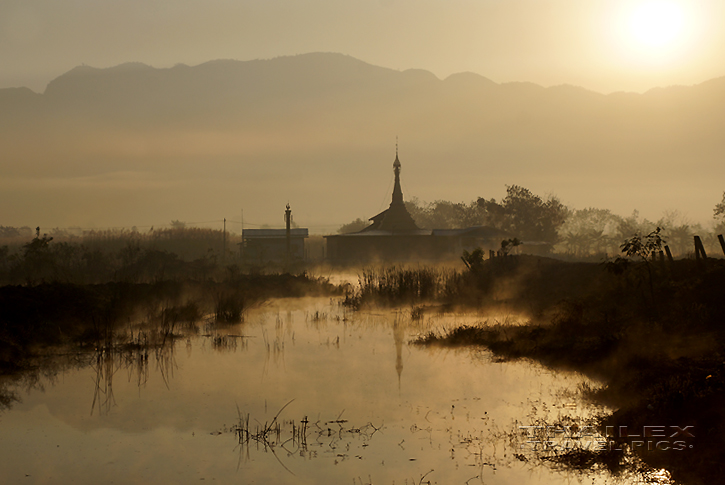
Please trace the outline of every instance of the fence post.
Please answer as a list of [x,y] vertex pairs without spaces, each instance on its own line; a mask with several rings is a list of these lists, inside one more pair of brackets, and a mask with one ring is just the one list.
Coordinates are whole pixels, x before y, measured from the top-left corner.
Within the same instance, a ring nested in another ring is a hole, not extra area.
[[696,256],[699,260],[699,256],[702,256],[702,260],[707,259],[707,256],[703,245],[700,237],[696,235],[694,237],[694,241],[696,253]]
[[696,260],[698,268],[703,269],[706,264],[707,256],[703,245],[701,240],[699,236],[695,235],[694,238]]

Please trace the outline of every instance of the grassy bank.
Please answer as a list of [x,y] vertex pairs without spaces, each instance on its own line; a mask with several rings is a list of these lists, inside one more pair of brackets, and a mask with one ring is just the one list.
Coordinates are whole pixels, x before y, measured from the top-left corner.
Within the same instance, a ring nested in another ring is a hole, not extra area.
[[[487,325],[460,327],[443,334],[428,334],[418,340],[420,345],[485,346],[501,359],[532,359],[554,368],[578,370],[605,383],[603,388],[592,392],[592,397],[619,409],[601,422],[602,429],[642,430],[649,425],[656,436],[643,438],[640,433],[615,433],[612,439],[616,446],[634,451],[651,467],[667,469],[676,481],[688,484],[718,483],[725,471],[725,328],[725,265],[720,261],[709,260],[706,267],[690,260],[675,261],[673,265],[648,263],[575,264],[535,258],[504,258],[488,262],[462,278],[478,292],[478,305],[504,300],[512,307],[529,312],[529,324],[519,326]],[[585,458],[578,452],[577,461],[612,463],[612,452],[588,453]],[[670,442],[650,450],[647,442]],[[473,302],[468,294],[465,303]]]

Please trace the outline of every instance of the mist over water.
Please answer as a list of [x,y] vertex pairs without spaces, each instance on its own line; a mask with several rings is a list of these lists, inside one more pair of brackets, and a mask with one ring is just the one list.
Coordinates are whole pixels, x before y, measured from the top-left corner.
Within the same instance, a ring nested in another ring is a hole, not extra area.
[[[20,400],[0,416],[3,438],[3,480],[41,483],[60,479],[125,483],[144,481],[197,482],[201,479],[247,483],[343,483],[352,481],[377,484],[419,482],[424,477],[434,483],[560,483],[562,479],[606,483],[606,474],[569,475],[515,459],[511,438],[518,436],[518,425],[561,421],[563,415],[581,423],[605,409],[583,401],[578,387],[590,381],[576,374],[549,371],[530,363],[495,363],[488,352],[411,347],[408,340],[429,329],[482,321],[483,315],[433,316],[413,322],[407,312],[385,310],[352,314],[327,300],[274,300],[248,313],[243,323],[180,339],[158,351],[149,352],[139,360],[121,352],[95,357],[93,353],[79,354],[76,364],[17,392]],[[279,436],[272,433],[263,440],[243,440],[237,433],[244,422],[252,432],[274,421],[275,415]],[[293,434],[307,420],[304,440]]]

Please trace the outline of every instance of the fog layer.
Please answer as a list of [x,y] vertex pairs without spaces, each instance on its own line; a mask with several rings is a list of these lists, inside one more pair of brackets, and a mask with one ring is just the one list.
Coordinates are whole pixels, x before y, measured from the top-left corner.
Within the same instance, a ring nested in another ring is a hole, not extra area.
[[158,69],[141,64],[126,64],[107,69],[80,66],[53,80],[42,95],[23,88],[0,90],[0,224],[40,226],[146,226],[180,218],[188,221],[229,218],[239,221],[242,208],[249,223],[281,224],[284,204],[292,202],[297,224],[333,232],[344,221],[374,215],[387,202],[397,135],[405,198],[461,200],[502,196],[506,184],[520,184],[538,193],[556,193],[565,204],[577,207],[605,207],[624,215],[636,209],[655,220],[665,209],[677,209],[696,221],[707,221],[722,192],[724,138],[719,134],[724,121],[725,77],[694,86],[654,89],[643,94],[600,94],[567,85],[547,88],[527,83],[498,84],[476,74],[460,73],[442,80],[423,70],[394,71],[338,54],[310,54],[262,61],[214,61],[199,65]]

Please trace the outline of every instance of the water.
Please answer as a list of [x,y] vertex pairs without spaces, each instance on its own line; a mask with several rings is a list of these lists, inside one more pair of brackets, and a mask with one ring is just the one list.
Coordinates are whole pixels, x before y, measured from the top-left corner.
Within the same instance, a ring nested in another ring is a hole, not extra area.
[[[242,324],[221,328],[202,327],[199,334],[178,339],[164,350],[134,353],[74,354],[63,358],[70,363],[53,377],[45,377],[18,393],[22,400],[0,415],[0,483],[183,483],[302,484],[325,483],[386,485],[430,483],[461,484],[607,483],[605,472],[571,473],[556,471],[532,459],[513,442],[518,426],[570,417],[577,422],[605,410],[582,400],[578,388],[589,381],[579,374],[554,372],[528,362],[496,363],[486,351],[419,347],[408,342],[418,334],[456,324],[481,322],[481,315],[427,315],[415,322],[407,311],[347,312],[328,299],[277,300],[249,311]],[[240,434],[240,422],[250,435]],[[272,423],[272,430],[265,434],[261,431]]]

